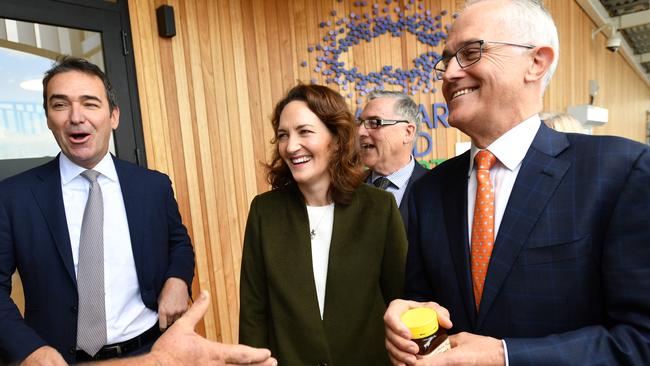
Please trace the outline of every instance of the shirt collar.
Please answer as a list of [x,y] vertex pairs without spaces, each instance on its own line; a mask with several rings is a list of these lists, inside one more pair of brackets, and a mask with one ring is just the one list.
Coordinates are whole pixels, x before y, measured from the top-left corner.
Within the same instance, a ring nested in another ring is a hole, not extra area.
[[[77,165],[68,158],[65,154],[61,153],[59,156],[59,165],[62,185],[65,185],[74,179],[87,169]],[[93,169],[112,181],[117,182],[118,178],[114,163],[111,154],[107,152],[107,153],[97,165]]]
[[[385,177],[388,178],[393,185],[400,189],[407,184],[414,169],[415,164],[415,160],[411,154],[409,163],[403,167],[389,175]],[[378,178],[383,176],[378,174],[373,171],[371,178],[371,184]]]
[[[498,161],[506,168],[511,171],[515,170],[523,160],[539,129],[541,122],[539,116],[535,114],[514,127],[501,136],[486,148],[494,154]],[[481,150],[472,143],[470,154],[470,162],[468,170],[468,176],[470,176],[474,165],[473,163],[475,155]]]

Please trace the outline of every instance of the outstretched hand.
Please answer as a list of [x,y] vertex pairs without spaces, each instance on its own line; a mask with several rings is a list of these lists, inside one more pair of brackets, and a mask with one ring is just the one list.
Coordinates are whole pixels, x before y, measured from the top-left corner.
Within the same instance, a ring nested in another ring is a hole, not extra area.
[[242,345],[232,345],[209,341],[197,334],[194,330],[195,326],[203,317],[209,306],[209,294],[203,290],[198,298],[185,314],[174,323],[158,340],[153,346],[150,355],[156,359],[161,365],[187,365],[191,364],[202,365],[249,365],[270,366],[277,365],[277,361],[271,357],[270,351],[266,349],[258,349]]

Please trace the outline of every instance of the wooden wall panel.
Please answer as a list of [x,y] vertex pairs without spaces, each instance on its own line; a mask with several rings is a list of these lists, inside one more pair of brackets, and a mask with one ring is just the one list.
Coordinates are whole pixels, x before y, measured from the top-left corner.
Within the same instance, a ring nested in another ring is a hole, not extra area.
[[646,127],[646,112],[650,107],[650,89],[620,54],[610,52],[605,49],[606,39],[601,32],[594,41],[590,35],[596,27],[578,5],[574,1],[545,0],[556,21],[560,37],[560,62],[556,73],[548,88],[544,102],[544,110],[551,112],[564,112],[568,106],[589,103],[589,80],[596,80],[601,87],[593,104],[609,109],[609,121],[606,125],[592,129],[594,134],[622,136],[645,143]]
[[[274,105],[288,88],[300,81],[309,83],[312,78],[322,84],[326,78],[312,71],[316,66],[316,54],[307,52],[307,46],[319,43],[327,30],[317,24],[332,18],[329,11],[336,10],[339,18],[353,11],[359,14],[371,11],[372,1],[362,10],[351,0],[141,0],[131,0],[129,5],[148,166],[170,175],[184,220],[192,236],[197,258],[197,278],[192,289],[208,289],[212,295],[212,305],[205,317],[201,331],[210,338],[228,342],[237,341],[239,276],[243,235],[249,203],[255,195],[268,189],[262,164],[270,160],[272,132],[269,120]],[[544,108],[549,111],[564,111],[568,105],[588,103],[588,79],[596,79],[602,87],[595,104],[610,109],[610,123],[593,131],[599,134],[615,134],[641,141],[645,138],[645,113],[650,101],[650,90],[619,55],[606,52],[602,35],[592,41],[590,36],[593,24],[574,1],[548,0],[548,4],[556,19],[561,37],[561,59],[558,71],[546,93]],[[340,58],[348,67],[353,64],[363,72],[377,71],[384,65],[406,68],[417,55],[430,49],[405,32],[399,39],[384,35],[369,43],[362,42]],[[467,141],[467,137],[453,129],[439,128],[431,132],[434,147],[428,159],[453,157],[455,142]],[[154,9],[163,4],[174,6],[177,35],[170,39],[158,38]],[[424,0],[425,8],[436,14],[443,8],[453,12],[463,2],[458,0]],[[416,95],[414,99],[430,109],[431,103],[444,102],[440,92],[430,95]],[[357,109],[356,94],[351,101],[351,108]],[[446,15],[445,23],[451,22],[451,15]],[[308,67],[299,66],[304,59]]]

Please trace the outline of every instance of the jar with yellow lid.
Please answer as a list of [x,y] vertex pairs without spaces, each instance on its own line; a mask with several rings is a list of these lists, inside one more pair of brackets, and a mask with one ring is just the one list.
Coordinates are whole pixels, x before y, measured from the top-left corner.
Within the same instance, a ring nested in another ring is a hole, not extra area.
[[424,356],[428,356],[445,352],[451,348],[446,330],[439,326],[436,311],[430,308],[415,308],[407,311],[401,317],[402,322],[408,327],[411,333],[413,341],[418,345],[419,349],[418,355]]

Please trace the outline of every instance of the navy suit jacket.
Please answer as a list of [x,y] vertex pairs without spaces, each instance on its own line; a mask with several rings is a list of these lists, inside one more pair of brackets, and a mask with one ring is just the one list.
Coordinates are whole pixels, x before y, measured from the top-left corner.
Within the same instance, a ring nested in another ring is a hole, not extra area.
[[[56,158],[46,164],[0,182],[0,350],[8,360],[21,360],[39,347],[47,344],[57,349],[69,363],[75,361],[78,298],[71,246],[64,208],[58,158]],[[145,169],[114,158],[115,167],[119,178],[127,216],[132,247],[142,300],[149,309],[156,310],[158,296],[166,279],[176,277],[183,279],[190,289],[194,270],[194,255],[187,229],[183,226],[169,178],[161,173]],[[11,298],[11,275],[17,267],[23,284],[25,299],[24,320]]]
[[506,340],[510,365],[637,365],[650,363],[650,154],[647,146],[620,138],[558,133],[542,124],[522,163],[495,241],[479,312],[475,310],[470,273],[467,213],[467,191],[469,152],[445,162],[416,182],[409,202],[410,218],[408,229],[409,242],[405,290],[407,298],[422,301],[436,301],[449,310],[453,324],[452,333],[465,331]]
[[399,209],[405,226],[407,225],[409,217],[408,203],[412,188],[415,182],[424,176],[429,170],[425,168],[416,161],[415,164],[414,169],[410,177],[408,182],[403,196],[401,201],[399,205]]

